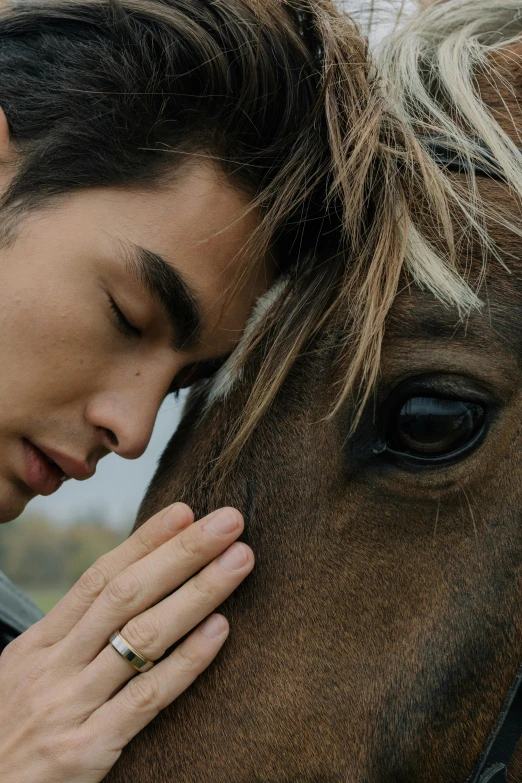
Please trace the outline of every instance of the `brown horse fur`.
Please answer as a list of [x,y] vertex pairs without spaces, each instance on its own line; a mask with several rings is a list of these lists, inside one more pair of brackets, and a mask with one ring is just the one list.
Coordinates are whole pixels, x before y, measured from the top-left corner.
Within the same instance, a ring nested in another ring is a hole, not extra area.
[[[240,460],[219,487],[202,480],[202,470],[219,453],[229,427],[245,403],[257,368],[254,360],[228,398],[213,403],[201,420],[205,391],[194,392],[179,429],[167,449],[140,512],[138,525],[160,508],[179,498],[189,503],[199,516],[221,505],[236,505],[246,516],[244,537],[257,557],[254,571],[221,608],[231,623],[231,635],[216,660],[195,683],[128,746],[107,781],[117,783],[463,783],[470,776],[522,659],[522,242],[506,234],[497,238],[512,274],[491,263],[484,288],[488,306],[462,324],[454,312],[405,281],[388,320],[379,382],[351,440],[347,438],[354,412],[347,402],[333,419],[326,420],[338,374],[335,330],[325,328],[295,363],[280,393],[242,452]],[[411,391],[482,401],[488,412],[486,435],[475,449],[453,464],[424,469],[379,452],[393,398]],[[509,84],[522,96],[521,48],[505,54],[501,99],[493,82],[482,80],[482,94],[518,144],[511,120],[522,116]],[[484,178],[479,185],[484,196],[513,211],[515,204],[502,184]],[[522,780],[522,751],[520,746],[509,775],[510,783]]]

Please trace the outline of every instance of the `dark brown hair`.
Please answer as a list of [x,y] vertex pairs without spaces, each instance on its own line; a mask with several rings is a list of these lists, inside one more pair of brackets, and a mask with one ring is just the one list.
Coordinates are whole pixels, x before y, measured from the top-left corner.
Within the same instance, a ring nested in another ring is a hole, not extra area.
[[[330,316],[343,324],[339,356],[347,360],[335,401],[337,407],[355,387],[365,400],[377,375],[384,324],[410,252],[410,270],[414,278],[446,301],[467,307],[478,301],[458,274],[452,243],[448,193],[441,175],[415,137],[414,122],[405,121],[386,94],[368,56],[367,41],[352,20],[330,0],[24,0],[0,11],[0,98],[17,152],[12,181],[0,204],[5,242],[23,214],[77,189],[105,186],[158,186],[189,159],[201,156],[215,161],[250,198],[248,210],[259,209],[261,221],[244,250],[247,263],[271,251],[289,282],[283,294],[236,354],[237,367],[246,362],[262,338],[270,335],[265,357],[242,420],[233,428],[225,459],[236,455],[276,394],[297,355]],[[413,230],[410,203],[417,193],[426,193],[434,223],[445,227],[447,253],[425,260],[428,244]]]
[[[331,134],[349,122],[357,136],[370,118],[377,120],[367,93],[365,41],[347,17],[341,17],[330,0],[70,0],[24,0],[0,11],[0,103],[7,116],[11,137],[18,153],[11,183],[0,205],[6,242],[21,216],[77,189],[105,186],[155,186],[189,159],[200,156],[215,160],[233,181],[251,196],[251,209],[259,208],[264,220],[250,242],[250,259],[270,251],[275,254],[280,272],[289,271],[305,293],[312,283],[315,297],[312,311],[324,312],[325,296],[343,269],[340,206],[328,193],[332,183]],[[325,46],[343,60],[343,73],[350,73],[351,84],[343,86],[343,104],[335,107],[333,94],[325,93]],[[286,326],[282,321],[280,356],[285,367],[301,343],[294,333],[304,325],[289,312]],[[348,100],[349,95],[358,108],[357,118]],[[266,368],[273,375],[272,358]],[[345,153],[349,140],[341,139]]]

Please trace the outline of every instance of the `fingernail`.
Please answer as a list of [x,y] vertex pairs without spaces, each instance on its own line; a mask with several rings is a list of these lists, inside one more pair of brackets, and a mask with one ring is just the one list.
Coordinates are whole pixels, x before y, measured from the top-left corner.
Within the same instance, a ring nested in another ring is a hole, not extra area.
[[221,635],[227,629],[227,624],[224,617],[218,614],[214,614],[203,623],[199,628],[202,633],[209,638],[214,638]]
[[172,533],[178,532],[187,526],[188,516],[187,507],[182,503],[176,503],[167,509],[163,516],[163,522],[167,530]]
[[234,532],[239,527],[239,521],[237,512],[232,509],[224,509],[219,511],[208,524],[203,526],[208,528],[218,535],[225,535]]
[[218,558],[218,561],[223,568],[231,571],[238,570],[247,564],[248,559],[247,550],[245,546],[239,543],[232,545],[232,546]]

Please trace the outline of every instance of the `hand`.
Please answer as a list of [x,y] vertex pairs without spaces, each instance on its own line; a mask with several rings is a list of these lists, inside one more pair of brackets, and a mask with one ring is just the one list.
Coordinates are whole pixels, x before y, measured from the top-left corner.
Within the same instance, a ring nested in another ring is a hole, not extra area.
[[47,615],[6,647],[0,658],[0,778],[3,783],[99,783],[119,758],[123,747],[165,707],[179,696],[212,661],[228,636],[228,622],[216,613],[191,633],[170,655],[147,672],[139,673],[107,643],[112,632],[119,629],[123,637],[143,655],[155,661],[226,599],[254,567],[253,551],[243,543],[233,543],[243,530],[242,516],[235,509],[222,509],[194,524],[191,510],[185,504],[175,504],[150,519],[124,543],[98,560]]

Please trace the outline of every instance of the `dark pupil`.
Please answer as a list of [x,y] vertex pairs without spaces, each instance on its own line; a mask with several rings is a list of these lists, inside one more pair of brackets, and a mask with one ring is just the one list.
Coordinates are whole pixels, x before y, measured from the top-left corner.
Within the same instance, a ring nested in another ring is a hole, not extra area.
[[472,439],[482,426],[485,410],[479,405],[470,402],[427,397],[412,397],[403,405],[392,424],[393,430],[390,446],[398,451],[428,456],[441,456],[455,451],[463,447]]

